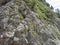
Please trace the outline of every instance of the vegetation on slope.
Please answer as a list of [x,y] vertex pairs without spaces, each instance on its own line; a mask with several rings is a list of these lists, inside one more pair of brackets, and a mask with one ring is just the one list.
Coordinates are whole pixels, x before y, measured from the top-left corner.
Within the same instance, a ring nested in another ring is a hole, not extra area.
[[27,1],[29,0],[24,0],[31,10],[36,11],[34,12],[38,13],[40,19],[50,20],[49,21],[51,20],[51,16],[53,16],[53,12],[51,11],[50,7],[48,7],[45,3],[44,4],[42,0],[31,0]]
[[[56,23],[50,23],[53,22],[57,22],[53,20],[55,20],[55,18],[56,17],[57,17],[57,16],[48,5],[50,4],[47,4],[47,6],[45,0],[13,0],[7,4],[6,5],[1,7],[0,10],[1,8],[0,13],[0,19],[1,17],[0,21],[1,19],[0,25],[1,23],[0,27],[1,31],[0,29],[1,33],[0,37],[2,34],[3,37],[1,37],[0,40],[1,43],[1,38],[3,38],[2,39],[3,43],[2,41],[1,45],[8,45],[6,44],[11,45],[54,45],[59,44],[60,38],[60,32],[56,25],[52,25]],[[56,18],[58,20],[60,19],[58,18]],[[7,37],[8,39],[6,42]],[[56,40],[58,41],[55,41]]]

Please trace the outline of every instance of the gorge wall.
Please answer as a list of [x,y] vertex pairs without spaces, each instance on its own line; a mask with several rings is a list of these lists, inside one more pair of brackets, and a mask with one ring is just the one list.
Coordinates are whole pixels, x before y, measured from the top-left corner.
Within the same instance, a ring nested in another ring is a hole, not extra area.
[[[59,23],[55,22],[56,21],[54,20],[59,21],[59,19],[55,13],[50,9],[51,8],[47,6],[46,3],[41,0],[13,0],[6,2],[3,6],[1,1],[0,12],[0,45],[60,45],[60,30],[57,25]],[[4,1],[6,0],[2,0]]]

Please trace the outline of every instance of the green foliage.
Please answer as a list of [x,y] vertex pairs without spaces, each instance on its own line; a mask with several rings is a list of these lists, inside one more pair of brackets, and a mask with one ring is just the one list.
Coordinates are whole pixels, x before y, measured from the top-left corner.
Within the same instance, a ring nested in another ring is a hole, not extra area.
[[[31,0],[27,1],[29,0],[24,0],[27,6],[32,10],[37,13],[40,19],[42,19],[46,20],[51,21],[51,19],[52,19],[54,14],[53,13],[51,10],[52,9],[48,6],[46,5],[48,4],[44,4],[47,2],[44,0]],[[45,3],[43,3],[44,1]]]
[[20,10],[18,10],[18,14],[20,17],[20,19],[24,19],[24,17]]
[[50,18],[48,18],[45,14],[50,12],[50,11],[49,7],[48,7],[41,2],[40,2],[37,0],[35,6],[34,4],[34,8],[33,8],[36,13],[38,13],[40,19],[50,20]]
[[[27,1],[29,0],[24,0],[24,1],[28,7],[32,10],[37,13],[40,19],[49,20],[50,21],[52,16],[54,15],[51,13],[51,11],[50,7],[49,7],[45,4],[42,2],[46,0],[31,0]],[[17,0],[20,2],[22,1]]]
[[35,0],[24,0],[27,5],[31,8],[32,8],[35,3]]

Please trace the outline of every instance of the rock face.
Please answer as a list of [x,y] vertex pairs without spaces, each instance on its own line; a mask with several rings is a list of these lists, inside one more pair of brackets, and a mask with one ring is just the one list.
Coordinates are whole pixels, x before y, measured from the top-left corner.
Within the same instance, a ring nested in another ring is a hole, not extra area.
[[4,5],[10,1],[12,0],[0,0],[0,6]]
[[3,6],[0,7],[0,45],[60,45],[60,32],[56,25],[52,25],[51,22],[46,21],[48,20],[39,19],[38,14],[31,10],[26,4],[24,0],[12,0],[12,1]]

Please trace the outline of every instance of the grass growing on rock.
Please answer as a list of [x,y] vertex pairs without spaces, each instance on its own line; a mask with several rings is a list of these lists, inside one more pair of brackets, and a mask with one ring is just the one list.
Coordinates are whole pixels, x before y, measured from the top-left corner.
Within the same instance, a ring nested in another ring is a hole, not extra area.
[[27,1],[29,0],[24,0],[27,6],[28,4],[29,8],[37,13],[40,19],[49,20],[49,21],[52,20],[48,17],[47,16],[46,14],[50,15],[47,13],[50,13],[50,8],[45,4],[41,2],[43,1],[39,0],[31,0]]

